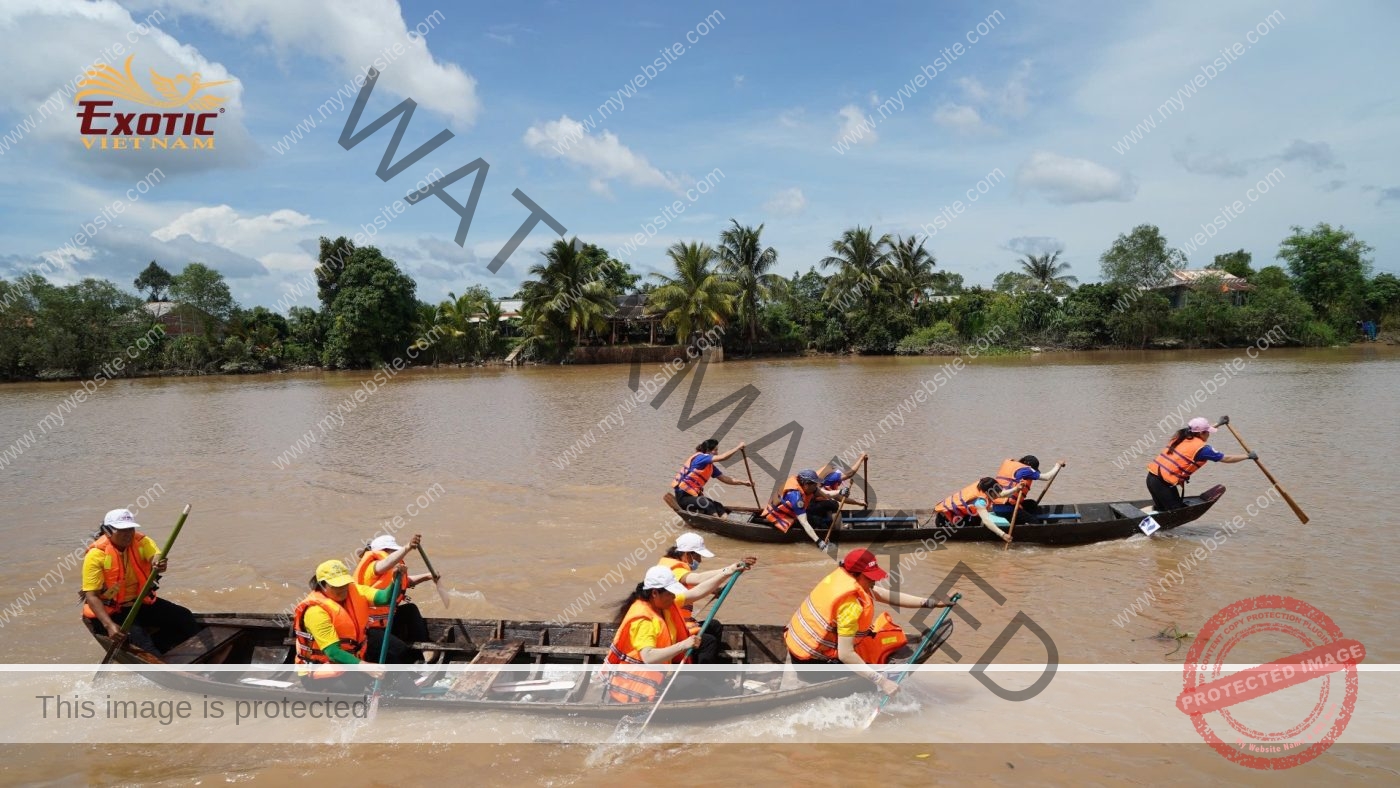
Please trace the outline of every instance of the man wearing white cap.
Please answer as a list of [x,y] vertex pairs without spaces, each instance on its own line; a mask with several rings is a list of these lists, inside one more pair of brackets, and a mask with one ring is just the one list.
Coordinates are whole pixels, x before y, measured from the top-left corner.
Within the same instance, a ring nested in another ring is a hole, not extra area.
[[1190,420],[1187,426],[1175,433],[1167,446],[1147,467],[1146,484],[1154,502],[1155,511],[1162,512],[1182,508],[1184,504],[1181,493],[1191,476],[1208,462],[1223,462],[1228,464],[1257,459],[1257,454],[1226,455],[1209,446],[1206,441],[1208,435],[1216,432],[1217,428],[1204,418],[1197,417]]
[[[700,621],[694,616],[694,604],[701,597],[693,590],[703,583],[724,572],[724,568],[705,572],[698,572],[703,558],[714,558],[715,554],[706,548],[703,537],[693,532],[680,534],[674,545],[658,563],[672,572],[676,580],[688,589],[680,608],[691,631],[698,631]],[[713,634],[717,639],[722,637],[723,625],[717,620],[711,620],[706,635]],[[743,560],[747,567],[752,567],[758,559],[754,557],[747,557]],[[710,595],[717,593],[717,588]]]
[[[407,601],[407,589],[434,578],[431,573],[408,576],[405,558],[409,551],[418,547],[422,537],[415,533],[407,546],[400,546],[393,535],[385,534],[376,537],[369,543],[360,557],[354,576],[356,583],[377,589],[388,589],[392,584],[395,573],[400,575],[400,599],[395,611],[392,634],[406,645],[429,640],[428,626],[416,604]],[[389,607],[372,605],[369,609],[368,634],[368,653],[377,657],[381,649]],[[401,653],[391,653],[386,661],[397,664],[410,664],[424,658],[423,652],[410,648]],[[391,651],[399,644],[391,642]]]
[[[83,618],[94,633],[116,638],[139,593],[153,570],[164,573],[167,562],[154,541],[139,531],[132,512],[126,509],[114,509],[105,514],[99,535],[91,544],[84,558],[82,574]],[[140,607],[133,628],[126,634],[132,643],[143,650],[163,653],[198,633],[202,627],[187,608],[155,596],[154,589]]]

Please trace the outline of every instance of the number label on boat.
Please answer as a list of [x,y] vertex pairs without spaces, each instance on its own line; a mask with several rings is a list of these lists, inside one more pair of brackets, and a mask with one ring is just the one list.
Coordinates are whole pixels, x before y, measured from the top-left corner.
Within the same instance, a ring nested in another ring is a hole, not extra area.
[[1139,528],[1143,534],[1150,536],[1161,528],[1152,516],[1147,516],[1139,524]]

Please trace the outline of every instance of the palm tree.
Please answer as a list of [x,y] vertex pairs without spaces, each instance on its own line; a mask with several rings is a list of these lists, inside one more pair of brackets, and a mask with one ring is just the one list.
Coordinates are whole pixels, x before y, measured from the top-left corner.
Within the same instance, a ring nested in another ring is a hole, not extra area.
[[452,359],[459,362],[465,360],[472,344],[472,335],[474,330],[471,318],[476,310],[476,301],[470,292],[459,296],[450,292],[447,300],[441,302],[437,308],[438,313],[439,331],[452,337]]
[[890,275],[886,277],[894,296],[903,304],[915,306],[941,283],[934,271],[936,260],[923,246],[923,241],[913,237],[906,238],[901,236],[892,246],[888,268]]
[[677,341],[683,345],[692,335],[701,333],[715,326],[724,325],[733,314],[739,286],[709,267],[717,255],[716,250],[701,242],[683,243],[678,241],[667,250],[667,255],[675,265],[676,274],[675,278],[660,274],[651,274],[658,282],[658,287],[651,293],[649,306],[655,311],[664,315],[662,322],[677,331]]
[[1020,261],[1022,270],[1032,287],[1041,291],[1058,295],[1070,290],[1072,285],[1077,285],[1077,278],[1066,273],[1072,266],[1068,263],[1059,261],[1059,250],[1049,254],[1026,255],[1024,260]]
[[873,228],[855,227],[844,231],[841,238],[831,243],[833,255],[821,259],[822,268],[836,268],[837,272],[830,280],[825,295],[827,301],[840,305],[842,311],[847,311],[859,300],[879,297],[889,273],[885,270],[890,258],[891,241],[888,234],[873,237]]
[[433,341],[432,337],[438,336],[443,330],[441,307],[419,302],[413,328],[415,340],[414,345],[420,351],[431,350],[432,363],[435,367],[439,363],[440,355],[440,343]]
[[531,333],[527,341],[531,350],[538,350],[561,360],[576,343],[581,342],[586,331],[605,329],[607,316],[615,309],[596,262],[582,252],[582,245],[575,240],[558,240],[543,254],[544,262],[532,265],[528,272],[533,278],[522,283],[522,324]]
[[479,310],[476,314],[479,319],[477,335],[478,353],[480,357],[487,358],[491,356],[499,335],[501,318],[502,314],[499,303],[493,298],[489,298],[479,304]]
[[757,227],[741,226],[735,219],[731,219],[732,226],[721,233],[718,253],[719,267],[737,286],[736,312],[741,325],[748,329],[750,351],[757,340],[760,305],[780,292],[786,281],[782,276],[768,272],[777,264],[778,255],[774,247],[762,247],[761,234],[765,225],[761,224]]

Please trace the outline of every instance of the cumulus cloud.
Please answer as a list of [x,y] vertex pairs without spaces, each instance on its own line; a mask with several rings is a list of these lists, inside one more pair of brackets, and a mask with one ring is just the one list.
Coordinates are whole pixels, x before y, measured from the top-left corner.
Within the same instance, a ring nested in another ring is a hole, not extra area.
[[794,187],[779,192],[769,199],[763,206],[765,212],[779,216],[789,217],[799,215],[805,208],[808,202],[800,188]]
[[879,139],[874,129],[861,112],[860,108],[852,103],[841,108],[837,113],[843,120],[837,139],[847,141],[853,144],[870,144]]
[[546,157],[562,159],[582,167],[593,176],[589,187],[596,192],[607,194],[609,181],[621,180],[638,187],[655,187],[677,192],[679,180],[675,175],[663,172],[654,166],[644,157],[622,144],[613,132],[603,131],[596,135],[588,133],[580,123],[565,115],[558,120],[533,125],[526,130],[523,140],[529,150]]
[[[470,14],[465,7],[448,6],[450,12],[432,11],[406,17],[397,0],[252,0],[159,0],[157,5],[183,15],[201,17],[230,34],[246,37],[259,35],[267,39],[282,58],[289,60],[309,55],[334,64],[344,77],[363,72],[377,58],[394,58],[375,87],[414,100],[422,107],[445,115],[464,127],[472,125],[480,109],[476,80],[455,64],[436,60],[427,46],[447,22],[447,14]],[[403,55],[384,54],[396,45],[403,45]]]
[[1064,243],[1057,238],[1044,236],[1022,236],[1009,239],[1003,247],[1010,251],[1024,255],[1033,255],[1046,254],[1064,250]]
[[1044,194],[1050,201],[1058,203],[1073,203],[1107,201],[1129,202],[1137,193],[1137,185],[1131,176],[1085,159],[1077,159],[1039,150],[1033,154],[1019,167],[1016,180],[1022,188]]
[[288,209],[281,209],[268,214],[244,217],[229,205],[199,207],[180,215],[166,225],[152,232],[153,237],[166,242],[184,234],[197,241],[219,244],[220,246],[235,247],[265,241],[270,235],[291,230],[296,230],[318,223],[310,216]]
[[1224,177],[1244,177],[1264,167],[1273,167],[1280,163],[1298,163],[1315,172],[1322,172],[1345,169],[1328,143],[1294,140],[1280,152],[1263,156],[1234,158],[1220,151],[1202,151],[1196,138],[1188,136],[1180,147],[1173,151],[1173,157],[1187,172]]
[[988,125],[984,122],[978,110],[970,106],[951,103],[946,103],[939,106],[934,112],[934,121],[939,125],[953,130],[962,134],[972,134],[991,129]]
[[966,102],[981,106],[997,114],[1018,119],[1028,115],[1030,108],[1030,91],[1028,83],[1032,68],[1032,62],[1024,59],[1004,84],[989,88],[975,77],[963,77],[958,80],[958,84],[962,91]]

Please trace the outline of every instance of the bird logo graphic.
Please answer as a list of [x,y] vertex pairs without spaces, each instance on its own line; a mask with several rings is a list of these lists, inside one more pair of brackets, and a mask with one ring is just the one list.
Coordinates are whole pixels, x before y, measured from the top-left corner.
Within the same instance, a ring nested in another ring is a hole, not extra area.
[[85,96],[108,96],[156,108],[174,108],[185,107],[194,112],[210,111],[222,105],[225,98],[211,94],[198,95],[203,91],[218,85],[230,84],[233,80],[205,82],[199,72],[166,77],[151,69],[151,81],[159,97],[152,95],[132,75],[132,54],[125,62],[122,72],[105,63],[89,68],[77,86],[83,89],[74,96],[74,103],[79,103]]

